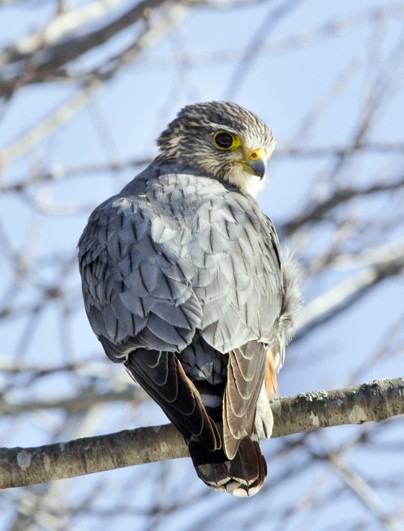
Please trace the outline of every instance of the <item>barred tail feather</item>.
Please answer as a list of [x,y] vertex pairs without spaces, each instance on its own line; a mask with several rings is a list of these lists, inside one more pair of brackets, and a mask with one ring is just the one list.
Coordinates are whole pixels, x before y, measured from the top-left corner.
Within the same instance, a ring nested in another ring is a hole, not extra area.
[[207,485],[219,491],[226,492],[238,497],[250,497],[256,494],[260,490],[264,483],[267,473],[267,467],[258,442],[254,441],[250,437],[246,437],[240,441],[240,446],[233,460],[229,460],[222,450],[212,452],[207,450],[202,444],[192,441],[188,443],[190,454],[196,471],[200,479]]

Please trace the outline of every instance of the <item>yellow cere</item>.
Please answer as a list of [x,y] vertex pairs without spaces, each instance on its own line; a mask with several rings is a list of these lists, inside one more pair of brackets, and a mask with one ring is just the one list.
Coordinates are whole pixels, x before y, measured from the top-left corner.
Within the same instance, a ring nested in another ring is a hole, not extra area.
[[265,150],[261,148],[257,148],[257,149],[250,150],[246,152],[246,160],[257,160],[261,159],[265,161],[268,157],[268,156]]

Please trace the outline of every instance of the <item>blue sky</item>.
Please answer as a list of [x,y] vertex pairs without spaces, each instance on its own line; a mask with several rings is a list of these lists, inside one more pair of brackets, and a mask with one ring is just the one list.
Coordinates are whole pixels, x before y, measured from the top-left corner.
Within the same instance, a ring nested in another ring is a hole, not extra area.
[[[259,198],[260,205],[278,226],[302,212],[310,200],[327,196],[336,186],[366,186],[402,175],[403,154],[376,153],[353,156],[335,181],[329,177],[336,162],[334,157],[287,157],[281,155],[291,147],[298,149],[342,147],[349,145],[373,96],[394,71],[393,80],[375,114],[366,142],[403,143],[402,111],[404,107],[403,62],[394,58],[402,48],[402,4],[377,0],[355,3],[346,0],[332,3],[309,0],[295,3],[287,16],[272,24],[274,12],[287,2],[263,2],[229,11],[201,6],[191,11],[187,18],[101,89],[77,115],[0,172],[0,178],[5,185],[28,178],[36,170],[49,170],[151,157],[157,153],[154,141],[163,127],[185,103],[229,97],[259,114],[273,129],[278,147],[270,167],[268,185]],[[13,308],[38,303],[44,285],[53,285],[62,274],[61,288],[66,292],[67,308],[57,301],[38,316],[38,323],[30,335],[27,317],[0,322],[1,345],[0,360],[22,358],[25,363],[51,367],[70,360],[92,359],[103,376],[96,385],[109,387],[108,373],[116,386],[125,385],[126,376],[121,367],[108,365],[81,309],[78,271],[74,265],[64,274],[55,267],[55,255],[73,256],[75,246],[89,213],[97,204],[120,189],[134,175],[135,169],[118,173],[94,172],[29,187],[25,198],[10,193],[0,196],[0,224],[13,248],[18,252],[25,247],[36,274],[22,283],[14,298],[8,292],[15,265],[4,251],[0,257],[0,301],[9,299]],[[371,355],[388,340],[391,328],[403,312],[404,286],[401,278],[394,277],[384,282],[341,315],[289,349],[285,368],[280,375],[281,394],[290,395],[321,388],[338,387],[371,379],[399,376],[403,366],[402,354],[366,368]],[[324,224],[316,231],[290,236],[287,241],[306,261],[315,260],[334,239],[349,216],[362,221],[343,244],[343,249],[358,253],[362,244],[370,247],[403,239],[402,226],[386,228],[383,238],[381,227],[396,217],[404,200],[400,193],[350,204],[335,215],[342,225]],[[0,147],[7,151],[21,136],[77,94],[76,85],[48,84],[21,89],[9,104],[0,106]],[[9,446],[45,443],[57,427],[65,438],[75,438],[75,429],[69,425],[62,431],[57,413],[47,413],[15,422],[11,433],[9,420],[0,421],[0,437]],[[2,47],[42,24],[52,15],[52,2],[39,2],[30,10],[23,3],[1,7],[0,43]],[[10,400],[24,400],[73,394],[81,385],[72,374],[56,374],[45,385],[36,380],[27,388],[19,385],[9,391]],[[360,269],[359,264],[346,267],[329,267],[306,279],[304,287],[307,303]],[[126,404],[112,422],[105,423],[106,413],[78,430],[82,436],[126,428],[134,414]],[[79,68],[100,60],[105,53],[120,49],[132,36],[133,28],[106,48],[94,51]],[[253,43],[260,28],[264,37],[250,61],[242,63],[243,50]],[[139,413],[144,424],[164,421],[156,408]],[[296,481],[296,489],[303,489],[318,479],[314,471]],[[110,474],[112,484],[126,481],[129,471],[116,471]],[[317,529],[328,529],[331,511],[323,511]],[[81,478],[74,485],[86,490],[89,478]],[[236,72],[243,77],[240,84],[230,86]],[[165,464],[179,475],[183,473],[178,464]],[[349,377],[359,367],[363,371],[353,382]],[[157,478],[161,470],[158,465],[148,465]],[[29,340],[21,352],[23,334],[28,334]],[[188,516],[185,510],[181,526],[186,529]],[[174,519],[166,523],[176,529],[179,522]],[[191,492],[202,492],[189,481]],[[344,438],[346,432],[339,431],[335,439]],[[249,507],[261,507],[259,498]],[[187,462],[185,476],[190,476],[190,466]],[[289,529],[300,529],[296,520]]]

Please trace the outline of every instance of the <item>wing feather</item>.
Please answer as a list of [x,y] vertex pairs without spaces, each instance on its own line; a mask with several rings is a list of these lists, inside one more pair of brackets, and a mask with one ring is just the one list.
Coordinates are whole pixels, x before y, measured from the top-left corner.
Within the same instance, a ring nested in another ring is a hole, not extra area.
[[265,376],[266,351],[263,345],[256,342],[250,342],[240,348],[236,348],[229,353],[227,382],[223,402],[223,428],[224,450],[229,459],[233,459],[236,454],[242,439],[247,436],[252,436],[257,402]]
[[210,452],[221,448],[221,440],[215,424],[208,415],[197,390],[185,373],[183,368],[174,353],[153,351],[139,348],[136,352],[130,354],[125,362],[125,366],[129,373],[161,407],[168,417],[184,436],[188,440],[196,437]]

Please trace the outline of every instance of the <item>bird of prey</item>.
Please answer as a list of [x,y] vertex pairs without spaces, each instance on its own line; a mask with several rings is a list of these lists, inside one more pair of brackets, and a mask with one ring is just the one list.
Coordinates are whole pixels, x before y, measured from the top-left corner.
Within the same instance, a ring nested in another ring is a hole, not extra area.
[[123,364],[130,375],[160,406],[185,439],[197,474],[210,487],[242,497],[254,495],[263,485],[268,470],[259,445],[259,439],[271,437],[273,422],[270,400],[277,392],[276,373],[283,364],[286,345],[292,334],[300,297],[294,263],[281,257],[277,234],[271,221],[259,208],[255,196],[262,185],[267,162],[274,148],[274,139],[268,126],[252,112],[230,102],[208,102],[185,106],[158,138],[159,153],[149,166],[118,193],[101,204],[92,213],[79,242],[79,262],[85,307],[91,326],[111,361]]

